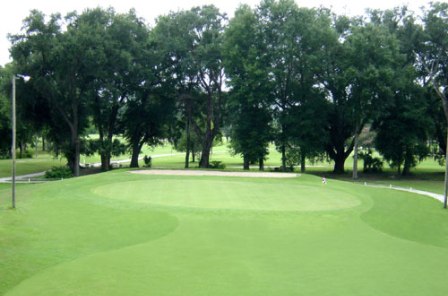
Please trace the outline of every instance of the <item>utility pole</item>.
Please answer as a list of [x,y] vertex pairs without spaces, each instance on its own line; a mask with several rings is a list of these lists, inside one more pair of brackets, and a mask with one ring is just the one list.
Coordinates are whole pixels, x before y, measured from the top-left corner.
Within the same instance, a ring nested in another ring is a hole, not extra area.
[[15,74],[12,78],[12,143],[11,147],[12,163],[12,208],[15,209],[16,207],[16,80],[20,78],[24,80],[25,82],[29,81],[30,77],[28,76]]
[[11,149],[12,159],[12,208],[15,209],[16,207],[16,80],[17,78],[15,74],[12,78],[12,145]]

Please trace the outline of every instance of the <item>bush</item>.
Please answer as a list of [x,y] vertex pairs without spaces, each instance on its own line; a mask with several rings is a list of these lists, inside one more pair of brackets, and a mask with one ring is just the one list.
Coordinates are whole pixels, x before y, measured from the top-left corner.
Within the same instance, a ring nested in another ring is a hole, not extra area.
[[150,156],[145,155],[143,159],[145,164],[145,167],[151,168],[152,166],[152,157]]
[[53,167],[49,170],[45,172],[45,178],[50,179],[56,179],[69,178],[73,177],[73,175],[69,167],[65,166],[61,166],[57,167]]
[[20,153],[17,154],[17,158],[20,159],[26,159],[33,158],[33,153],[35,153],[31,150],[28,149],[24,150],[21,156],[20,157]]
[[275,172],[294,172],[294,167],[292,166],[288,166],[284,168],[282,167],[276,167],[272,170]]
[[225,169],[225,164],[220,161],[211,161],[209,164],[209,168],[216,169]]
[[383,165],[383,161],[379,158],[377,157],[373,157],[371,149],[366,152],[363,152],[359,154],[360,158],[363,159],[364,163],[364,173],[377,173],[382,172]]

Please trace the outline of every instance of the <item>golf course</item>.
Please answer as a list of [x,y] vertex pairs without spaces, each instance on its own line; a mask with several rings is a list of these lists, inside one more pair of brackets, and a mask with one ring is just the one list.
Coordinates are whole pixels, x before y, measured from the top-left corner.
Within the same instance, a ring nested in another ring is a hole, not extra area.
[[135,174],[121,168],[107,173],[34,185],[20,185],[17,190],[18,201],[16,210],[10,210],[9,185],[0,184],[0,295],[229,295],[445,295],[448,272],[448,218],[440,202],[421,195],[365,186],[331,179],[325,184],[316,176],[298,174],[286,178],[227,176],[187,176]]
[[38,1],[9,2],[2,10],[0,33],[4,40],[0,45],[0,296],[448,296],[448,2],[424,0],[354,1],[242,0],[166,1]]

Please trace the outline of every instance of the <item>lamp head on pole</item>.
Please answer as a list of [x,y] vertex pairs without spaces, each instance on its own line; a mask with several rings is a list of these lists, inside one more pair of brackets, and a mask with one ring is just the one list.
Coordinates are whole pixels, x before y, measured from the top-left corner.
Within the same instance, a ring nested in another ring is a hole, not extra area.
[[29,76],[20,74],[16,74],[16,77],[19,78],[23,79],[25,81],[23,82],[27,82],[32,78]]

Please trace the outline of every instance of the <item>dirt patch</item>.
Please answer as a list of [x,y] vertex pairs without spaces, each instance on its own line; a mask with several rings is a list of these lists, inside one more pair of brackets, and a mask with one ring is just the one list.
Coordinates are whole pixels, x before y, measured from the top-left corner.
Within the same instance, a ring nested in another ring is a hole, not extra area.
[[294,178],[300,176],[300,174],[288,173],[263,172],[226,172],[222,171],[188,170],[139,170],[137,171],[130,171],[130,173],[138,174],[153,175],[165,175],[188,176],[214,176],[237,177],[243,177],[266,178]]

